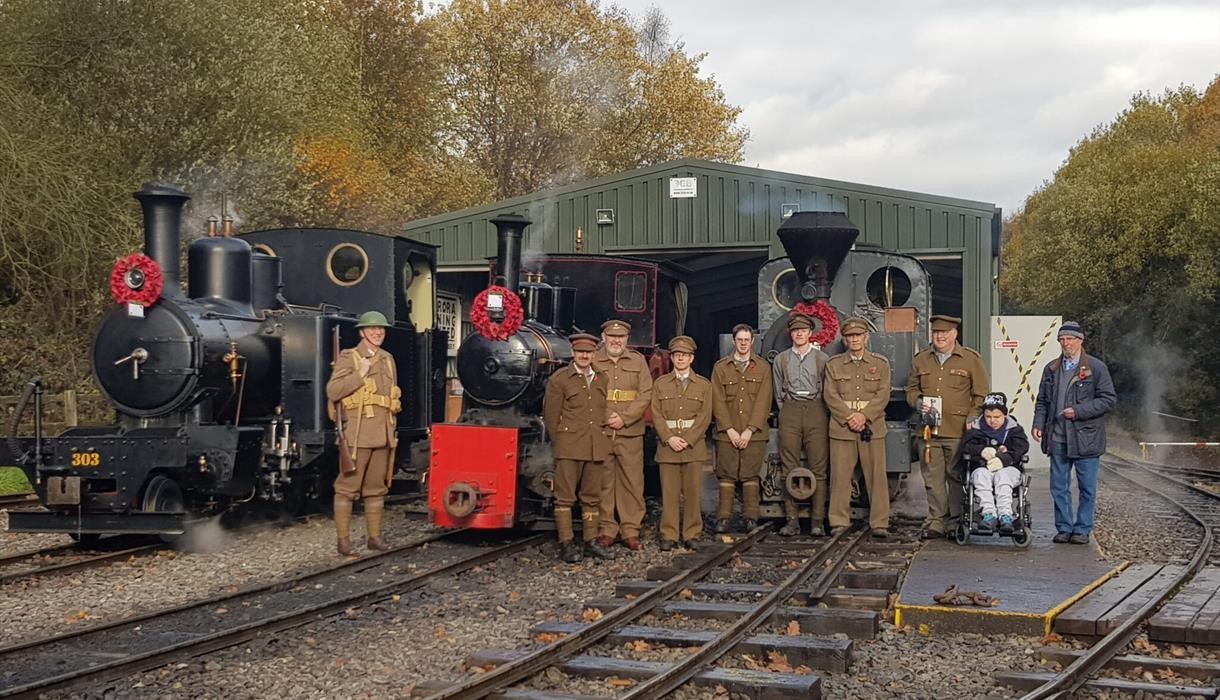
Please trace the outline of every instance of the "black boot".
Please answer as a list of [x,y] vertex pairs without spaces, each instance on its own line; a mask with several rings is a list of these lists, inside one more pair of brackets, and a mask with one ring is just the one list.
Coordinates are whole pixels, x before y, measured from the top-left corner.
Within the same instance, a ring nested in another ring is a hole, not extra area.
[[559,558],[566,563],[577,563],[583,560],[582,550],[581,546],[574,540],[569,540],[560,543],[560,551]]
[[584,550],[587,555],[593,558],[605,560],[615,560],[615,554],[611,551],[603,547],[598,542],[596,537],[595,539],[586,540],[584,544]]

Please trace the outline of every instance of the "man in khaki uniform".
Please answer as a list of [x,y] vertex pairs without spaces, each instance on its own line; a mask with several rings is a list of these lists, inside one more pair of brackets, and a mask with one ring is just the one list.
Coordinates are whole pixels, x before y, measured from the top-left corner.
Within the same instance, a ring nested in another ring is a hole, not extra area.
[[653,382],[647,362],[641,354],[626,347],[631,326],[625,321],[611,319],[602,325],[602,347],[594,353],[593,370],[607,377],[607,414],[606,425],[611,435],[611,453],[607,458],[599,508],[601,520],[599,546],[609,548],[620,534],[626,547],[634,552],[642,548],[639,537],[645,511],[643,450],[644,414],[650,403]]
[[715,469],[719,484],[719,499],[715,527],[717,533],[728,533],[736,484],[741,483],[743,527],[747,532],[756,527],[760,512],[760,473],[766,454],[769,436],[767,419],[774,399],[770,364],[762,357],[752,352],[754,333],[749,324],[739,324],[733,328],[734,352],[718,361],[712,370],[713,414],[716,425],[715,439],[716,461]]
[[[700,497],[704,465],[709,459],[704,437],[712,417],[712,387],[709,381],[691,370],[697,343],[688,336],[676,336],[668,344],[674,371],[656,380],[651,401],[653,424],[658,436],[656,459],[659,466],[663,505],[660,529],[660,550],[669,551],[680,541],[686,549],[697,550],[697,540],[702,531],[702,517]],[[679,533],[679,513],[682,509],[681,528]]]
[[[932,435],[922,455],[922,473],[926,489],[930,515],[921,537],[931,539],[952,532],[952,525],[961,515],[961,483],[953,468],[953,460],[967,421],[980,415],[983,401],[991,385],[980,354],[957,343],[960,319],[951,316],[937,315],[931,317],[931,346],[914,357],[906,391],[907,402],[933,424]],[[935,410],[935,397],[940,399],[940,411]]]
[[[554,489],[555,506],[554,511],[561,560],[571,563],[579,562],[585,553],[600,559],[614,559],[613,554],[596,543],[600,526],[598,503],[604,479],[603,463],[610,451],[610,438],[603,432],[606,415],[606,377],[593,372],[592,360],[599,338],[588,334],[570,335],[573,359],[569,366],[557,371],[548,379],[543,404],[543,416],[551,439],[555,466]],[[581,505],[583,549],[574,541],[572,507],[578,499]]]
[[890,507],[886,466],[885,437],[887,433],[885,411],[890,399],[892,374],[889,362],[884,356],[867,351],[868,323],[864,318],[852,317],[844,322],[840,331],[848,350],[831,358],[826,366],[825,401],[830,413],[830,507],[829,518],[833,533],[837,534],[850,525],[851,482],[856,465],[860,464],[869,496],[869,522],[875,538],[888,538]]
[[[828,415],[822,394],[824,369],[829,356],[810,342],[813,324],[809,317],[794,313],[789,316],[787,324],[793,345],[776,356],[773,365],[774,396],[779,408],[778,430],[780,456],[783,466],[785,485],[789,473],[802,466],[801,457],[802,447],[815,480],[812,502],[811,535],[817,537],[825,535],[823,524],[826,514],[828,483]],[[784,502],[786,522],[779,532],[781,536],[799,535],[798,506],[791,494],[785,493]]]
[[381,349],[389,323],[381,312],[371,311],[360,316],[357,325],[361,339],[357,346],[341,352],[334,362],[331,377],[326,388],[328,401],[340,404],[344,433],[355,470],[345,473],[341,470],[334,484],[334,518],[337,531],[337,550],[343,556],[353,556],[349,533],[354,498],[363,497],[367,532],[367,545],[370,550],[384,551],[388,548],[380,535],[385,496],[392,478],[392,458],[397,445],[396,416],[401,410],[401,391],[396,382],[396,368],[393,356]]

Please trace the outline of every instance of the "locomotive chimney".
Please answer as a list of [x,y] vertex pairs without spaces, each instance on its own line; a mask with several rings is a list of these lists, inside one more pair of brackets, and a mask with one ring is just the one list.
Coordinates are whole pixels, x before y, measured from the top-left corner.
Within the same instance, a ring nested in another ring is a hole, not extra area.
[[140,191],[133,195],[141,202],[144,220],[144,252],[160,266],[164,279],[163,297],[181,297],[180,281],[180,235],[181,213],[185,203],[192,198],[177,186],[152,183],[145,183]]
[[507,214],[492,219],[491,223],[497,228],[497,254],[496,263],[497,279],[503,279],[502,286],[515,293],[519,292],[522,242],[524,230],[533,222],[518,214]]
[[843,212],[812,211],[794,213],[780,226],[777,233],[801,283],[800,292],[802,299],[807,302],[830,298],[832,285],[838,270],[859,234],[859,230]]

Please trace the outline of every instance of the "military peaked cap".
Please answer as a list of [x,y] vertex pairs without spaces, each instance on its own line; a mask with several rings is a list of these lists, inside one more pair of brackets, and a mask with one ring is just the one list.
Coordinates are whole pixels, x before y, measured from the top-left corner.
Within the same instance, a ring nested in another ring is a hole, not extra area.
[[695,341],[689,336],[682,335],[675,337],[669,341],[668,348],[671,352],[685,352],[694,354],[697,348]]
[[596,336],[585,333],[580,333],[569,336],[569,341],[573,351],[595,351],[599,340]]
[[932,331],[944,331],[955,330],[959,328],[961,322],[961,318],[945,315],[935,315],[930,318]]
[[629,335],[631,328],[630,324],[626,321],[614,319],[603,322],[601,329],[604,334],[610,336],[625,336]]
[[843,322],[840,332],[843,336],[863,334],[869,332],[869,326],[867,321],[860,317],[851,317]]
[[787,327],[789,331],[800,329],[808,329],[812,330],[814,326],[812,319],[805,315],[797,313],[793,313],[788,316]]

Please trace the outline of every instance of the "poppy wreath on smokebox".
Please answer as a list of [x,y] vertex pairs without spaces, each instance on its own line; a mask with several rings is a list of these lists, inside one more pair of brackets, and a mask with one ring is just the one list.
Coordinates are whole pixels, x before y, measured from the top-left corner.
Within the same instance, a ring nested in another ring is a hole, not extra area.
[[[505,341],[519,330],[524,320],[524,313],[520,298],[506,288],[494,285],[479,293],[474,300],[470,313],[471,321],[478,333],[489,340]],[[488,299],[493,294],[498,294],[502,297],[505,316],[503,321],[497,323],[491,319],[488,309]]]
[[821,322],[821,329],[816,333],[812,334],[810,339],[812,343],[823,347],[828,345],[834,341],[838,333],[839,323],[836,312],[824,301],[820,299],[811,304],[803,302],[797,304],[793,310]]

